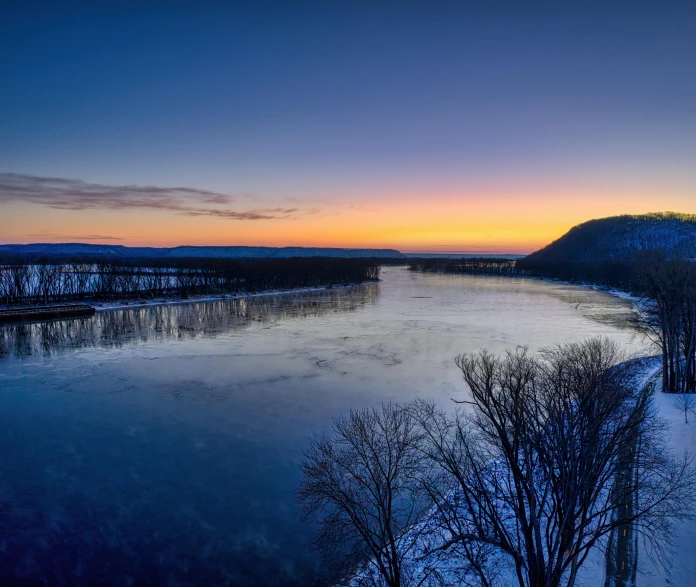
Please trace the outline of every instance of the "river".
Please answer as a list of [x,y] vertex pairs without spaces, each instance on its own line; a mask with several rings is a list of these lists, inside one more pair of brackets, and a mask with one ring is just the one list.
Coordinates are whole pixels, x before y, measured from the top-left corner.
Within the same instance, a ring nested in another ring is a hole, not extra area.
[[293,494],[302,453],[311,435],[327,429],[332,417],[351,409],[422,397],[447,405],[463,391],[453,359],[457,354],[483,349],[497,353],[526,343],[532,350],[563,341],[605,334],[632,348],[639,346],[630,329],[631,303],[600,291],[539,280],[412,273],[403,268],[384,268],[380,284],[317,292],[106,311],[89,318],[0,328],[0,581],[21,578],[76,585],[148,583],[174,584],[296,585],[311,556],[304,545],[312,530],[299,519]]

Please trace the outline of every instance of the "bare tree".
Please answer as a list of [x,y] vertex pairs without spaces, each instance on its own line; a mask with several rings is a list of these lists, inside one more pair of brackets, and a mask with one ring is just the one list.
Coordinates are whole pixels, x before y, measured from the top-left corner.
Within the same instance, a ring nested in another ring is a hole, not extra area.
[[580,568],[593,548],[608,549],[611,533],[629,526],[653,545],[658,556],[664,556],[672,521],[688,514],[693,492],[693,472],[688,458],[681,461],[670,459],[662,427],[651,405],[651,387],[640,383],[640,363],[624,360],[616,344],[604,339],[593,339],[585,342],[558,346],[532,358],[524,348],[500,358],[486,353],[459,356],[457,362],[470,392],[469,409],[451,416],[426,403],[417,404],[413,411],[424,430],[425,440],[422,444],[426,461],[437,464],[424,486],[436,505],[439,540],[434,542],[429,557],[443,553],[461,558],[462,584],[493,586],[504,568],[512,568],[519,587],[573,586]]
[[696,395],[692,394],[680,394],[674,398],[674,406],[678,409],[684,413],[685,421],[688,425],[688,413],[696,414]]
[[662,351],[663,363],[663,391],[674,393],[696,393],[696,265],[690,261],[668,258],[657,250],[640,256],[638,264],[638,270],[644,295],[641,311],[639,315],[638,326]]
[[257,291],[272,288],[291,288],[323,285],[330,286],[362,283],[378,279],[380,266],[372,259],[328,258],[249,259],[183,258],[148,258],[142,257],[121,259],[99,258],[91,260],[80,256],[64,259],[52,256],[49,260],[32,256],[6,259],[0,252],[0,305],[34,305],[83,300],[123,300],[178,294],[185,298],[191,295],[236,293],[240,291]]
[[353,411],[347,416],[334,419],[332,438],[322,436],[313,440],[305,455],[298,495],[303,511],[319,524],[319,533],[315,543],[338,576],[339,581],[357,573],[352,584],[400,587],[414,584],[407,564],[411,546],[400,539],[404,531],[420,519],[427,509],[427,503],[419,491],[420,453],[417,449],[420,432],[409,411],[390,404],[376,410]]

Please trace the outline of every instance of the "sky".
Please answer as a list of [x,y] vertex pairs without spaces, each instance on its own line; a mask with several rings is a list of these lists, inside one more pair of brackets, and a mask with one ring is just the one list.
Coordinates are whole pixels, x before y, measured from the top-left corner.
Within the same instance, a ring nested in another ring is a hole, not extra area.
[[140,246],[229,245],[383,247],[426,252],[526,253],[536,250],[585,220],[619,214],[665,211],[696,213],[696,3],[640,2],[347,2],[288,0],[281,2],[121,2],[0,2],[0,243],[95,242]]

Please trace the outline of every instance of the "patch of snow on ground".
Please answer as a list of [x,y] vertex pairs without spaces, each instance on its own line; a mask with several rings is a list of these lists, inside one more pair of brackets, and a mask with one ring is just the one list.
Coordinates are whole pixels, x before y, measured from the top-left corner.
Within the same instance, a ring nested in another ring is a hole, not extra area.
[[[669,573],[651,561],[641,543],[639,553],[636,587],[687,587],[696,584],[696,521],[686,521],[675,529],[673,563]],[[657,391],[653,400],[661,418],[669,422],[671,428],[670,447],[678,458],[686,452],[696,455],[696,414],[690,414],[690,423],[684,424],[684,414],[674,405],[676,394],[667,394]],[[423,570],[415,559],[449,537],[437,531],[436,512],[431,517],[418,524],[401,538],[402,547],[410,551],[406,564],[418,578],[422,578]],[[606,562],[603,552],[598,548],[592,551],[578,574],[577,584],[586,587],[604,587]],[[645,358],[637,384],[641,386],[647,385],[660,371],[660,357]],[[361,587],[365,585],[382,585],[374,568],[371,564],[370,569],[357,574],[350,583],[350,587]],[[503,576],[509,585],[516,584],[516,578],[504,556],[499,559],[500,580]],[[443,576],[450,578],[452,586],[459,584],[456,570],[447,568],[445,553],[440,560],[444,563],[439,569]],[[660,389],[661,383],[659,378],[655,381],[656,389]]]
[[[669,575],[661,568],[650,561],[642,550],[639,553],[639,570],[636,583],[638,587],[688,587],[696,584],[696,521],[685,521],[677,526],[673,537],[674,543],[674,556]],[[654,400],[660,416],[671,424],[670,445],[676,456],[681,456],[686,451],[691,454],[696,454],[696,414],[689,414],[689,424],[684,423],[684,414],[674,404],[676,395],[656,392]]]

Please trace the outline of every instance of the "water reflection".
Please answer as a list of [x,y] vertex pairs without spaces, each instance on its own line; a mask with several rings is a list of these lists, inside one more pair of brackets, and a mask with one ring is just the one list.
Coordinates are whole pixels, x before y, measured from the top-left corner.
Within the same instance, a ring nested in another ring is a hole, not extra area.
[[452,360],[456,354],[484,349],[497,353],[523,343],[535,348],[602,333],[630,345],[626,324],[632,305],[601,292],[533,280],[426,275],[388,268],[380,285],[302,294],[107,311],[90,318],[0,328],[0,586],[21,578],[52,584],[158,584],[305,585],[300,569],[313,561],[304,545],[310,529],[300,521],[293,495],[300,457],[311,435],[326,428],[333,417],[348,410],[422,397],[447,405],[462,391],[461,377]]
[[317,317],[325,314],[351,312],[376,301],[379,291],[377,283],[363,286],[302,293],[232,299],[109,310],[97,313],[94,317],[0,326],[0,357],[19,357],[37,355],[48,355],[91,347],[116,348],[151,341],[161,341],[173,339],[193,339],[197,337],[212,337],[232,331],[244,329],[253,324],[266,324],[289,318]]

